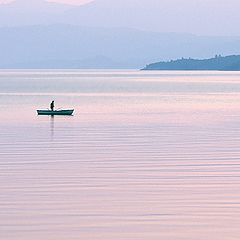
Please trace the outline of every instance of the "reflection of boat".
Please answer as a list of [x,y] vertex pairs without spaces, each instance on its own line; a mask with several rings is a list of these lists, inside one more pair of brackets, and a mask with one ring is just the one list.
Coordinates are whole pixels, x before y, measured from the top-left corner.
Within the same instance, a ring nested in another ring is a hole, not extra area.
[[38,115],[52,115],[50,116],[57,115],[72,115],[74,111],[75,110],[53,110],[55,111],[49,110],[37,110]]

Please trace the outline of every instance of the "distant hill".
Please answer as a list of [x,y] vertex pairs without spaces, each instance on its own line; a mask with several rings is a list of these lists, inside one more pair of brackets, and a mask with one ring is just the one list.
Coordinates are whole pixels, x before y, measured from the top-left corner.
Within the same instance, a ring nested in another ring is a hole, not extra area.
[[231,36],[236,35],[240,35],[240,28],[236,27],[238,22],[240,22],[240,13],[239,15],[240,0],[234,0],[223,1],[215,0],[130,0],[94,0],[89,3],[78,6],[73,6],[65,4],[54,3],[54,0],[49,1],[45,0],[13,0],[8,4],[0,4],[0,27],[29,25],[52,24],[71,24],[89,27],[100,27],[113,28],[117,27],[126,28],[134,28],[146,31],[168,32],[189,33],[200,35],[226,35]]
[[225,55],[240,54],[240,37],[206,37],[189,34],[163,33],[143,31],[125,28],[105,28],[83,27],[64,24],[55,24],[51,25],[42,25],[11,27],[6,27],[0,28],[0,68],[4,69],[21,68],[86,68],[128,68],[139,69],[149,63],[158,61],[161,55],[161,60],[166,59],[176,59],[182,56],[186,57],[191,56],[194,58],[207,58],[217,53]]
[[[220,5],[218,0],[205,1],[201,0],[182,0],[179,8],[179,0],[123,0],[119,1],[107,0],[89,0],[87,4],[77,6],[56,3],[52,0],[13,0],[8,4],[0,4],[0,69],[25,68],[116,68],[131,68],[138,69],[152,62],[174,59],[181,57],[206,58],[220,53],[224,55],[240,54],[240,28],[236,28],[236,24],[240,18],[238,0],[223,1]],[[213,35],[218,34],[222,35],[226,34],[229,36],[205,36],[205,34]],[[210,6],[214,6],[214,15]],[[222,16],[223,12],[228,15]],[[198,34],[187,34],[190,32]]]
[[207,70],[228,71],[240,71],[240,55],[232,55],[224,57],[220,56],[215,56],[215,58],[205,59],[201,60],[195,59],[188,58],[190,59],[184,59],[184,58],[176,60],[172,60],[167,62],[159,62],[147,65],[143,70],[196,70]]

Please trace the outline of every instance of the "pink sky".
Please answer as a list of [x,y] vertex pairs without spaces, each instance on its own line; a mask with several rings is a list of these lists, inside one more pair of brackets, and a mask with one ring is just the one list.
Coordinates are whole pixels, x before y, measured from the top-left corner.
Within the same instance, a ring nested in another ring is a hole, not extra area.
[[[90,2],[93,0],[46,0],[49,2],[53,2],[62,3],[69,4],[80,5],[84,3]],[[4,3],[14,2],[14,0],[0,0],[0,4],[6,4]]]
[[51,2],[57,2],[62,3],[73,4],[80,5],[84,3],[90,2],[92,0],[51,0]]

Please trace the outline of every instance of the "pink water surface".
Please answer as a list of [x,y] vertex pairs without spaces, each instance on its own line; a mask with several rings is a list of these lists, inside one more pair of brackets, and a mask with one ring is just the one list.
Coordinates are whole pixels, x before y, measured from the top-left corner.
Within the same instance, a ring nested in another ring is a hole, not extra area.
[[[46,72],[42,71],[8,72],[0,72],[0,106],[2,110],[0,124],[0,239],[7,240],[186,240],[238,240],[240,233],[240,73],[199,72],[157,72],[111,71],[102,72],[86,71],[70,71]],[[53,98],[59,107],[76,109],[73,117],[58,117],[36,116],[36,108],[46,108]]]

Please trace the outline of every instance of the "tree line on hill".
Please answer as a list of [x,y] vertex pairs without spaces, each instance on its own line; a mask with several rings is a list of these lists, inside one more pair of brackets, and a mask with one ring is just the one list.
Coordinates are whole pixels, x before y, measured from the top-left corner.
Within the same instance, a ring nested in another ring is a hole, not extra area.
[[150,64],[146,66],[143,70],[207,70],[228,71],[240,71],[240,55],[233,55],[222,57],[221,55],[217,55],[213,58],[199,60],[201,59],[184,58],[176,60],[173,60],[165,62],[159,62]]

